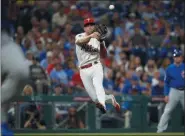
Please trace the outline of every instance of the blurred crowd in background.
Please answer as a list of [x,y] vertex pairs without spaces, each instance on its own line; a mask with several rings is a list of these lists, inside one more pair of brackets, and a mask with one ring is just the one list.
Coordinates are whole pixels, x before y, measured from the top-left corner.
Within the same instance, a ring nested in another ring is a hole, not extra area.
[[[173,61],[172,56],[173,49],[180,49],[184,52],[184,4],[179,0],[155,0],[125,1],[120,0],[94,1],[70,0],[66,1],[50,0],[45,1],[27,0],[13,0],[4,2],[5,7],[1,7],[9,21],[5,22],[11,24],[11,32],[15,41],[21,48],[27,60],[30,65],[31,77],[30,85],[32,86],[32,92],[24,92],[24,95],[30,95],[34,94],[59,96],[66,95],[86,95],[79,74],[78,67],[78,63],[75,52],[75,35],[79,33],[83,32],[83,20],[89,17],[93,17],[97,23],[101,23],[107,25],[109,32],[105,41],[108,53],[108,57],[101,60],[104,66],[104,78],[103,85],[107,93],[112,93],[116,95],[129,94],[143,94],[149,96],[163,96],[164,78],[166,67]],[[121,105],[123,109],[128,110],[130,105],[125,103]]]

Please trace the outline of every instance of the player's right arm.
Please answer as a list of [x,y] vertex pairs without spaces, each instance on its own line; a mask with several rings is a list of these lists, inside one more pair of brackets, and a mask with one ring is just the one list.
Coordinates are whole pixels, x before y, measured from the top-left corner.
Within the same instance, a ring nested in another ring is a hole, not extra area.
[[99,39],[100,35],[98,32],[95,32],[89,35],[85,36],[81,35],[83,34],[78,34],[75,38],[75,44],[80,45],[81,45],[85,44],[89,42],[91,38],[94,38]]

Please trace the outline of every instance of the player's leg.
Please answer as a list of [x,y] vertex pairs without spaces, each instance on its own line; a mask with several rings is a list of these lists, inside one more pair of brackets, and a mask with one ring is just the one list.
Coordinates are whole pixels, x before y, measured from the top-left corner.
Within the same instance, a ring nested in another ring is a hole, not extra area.
[[109,94],[111,95],[107,95],[106,96],[105,91],[103,87],[103,68],[101,64],[100,63],[96,65],[94,65],[93,80],[93,82],[96,92],[98,100],[100,103],[104,103],[104,108],[105,106],[105,102],[108,103],[110,103],[115,107],[116,111],[120,112],[118,111],[120,111],[120,106],[117,102],[114,96],[115,95]]
[[184,111],[184,91],[179,92],[180,94],[180,101],[183,109]]
[[116,100],[114,96],[115,95],[109,94],[110,95],[106,94],[105,97],[105,102],[108,103],[112,104],[115,108],[117,112],[120,112],[120,105],[119,104]]
[[112,104],[113,106],[113,97],[115,97],[111,94],[106,94],[105,97],[105,102],[108,103]]
[[91,76],[88,74],[91,74],[87,72],[86,69],[82,69],[81,71],[80,69],[80,76],[81,78],[86,91],[87,91],[88,95],[91,97],[92,101],[96,103],[97,102],[97,98],[95,90]]
[[92,100],[96,105],[96,107],[100,109],[102,113],[106,113],[105,106],[103,106],[103,104],[98,100],[95,88],[93,82],[92,73],[93,73],[92,69],[93,71],[93,68],[88,69],[80,70],[80,75],[85,88],[87,92],[88,93]]
[[172,110],[173,110],[178,103],[179,101],[179,92],[176,92],[178,91],[172,88],[170,89],[169,98],[169,102],[166,104],[163,115],[161,116],[160,121],[158,125],[157,131],[158,133],[162,132],[166,130],[168,126],[168,122],[171,115]]
[[101,64],[99,63],[95,65],[93,65],[93,73],[92,77],[93,83],[97,97],[98,101],[104,106],[105,109],[105,92],[103,86],[103,69]]

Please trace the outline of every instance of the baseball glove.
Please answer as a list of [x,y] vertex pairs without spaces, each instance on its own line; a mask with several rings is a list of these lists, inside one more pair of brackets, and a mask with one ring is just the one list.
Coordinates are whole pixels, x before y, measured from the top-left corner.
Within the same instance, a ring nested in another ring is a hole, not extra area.
[[104,40],[106,36],[107,32],[108,34],[108,30],[106,26],[107,25],[101,24],[97,24],[96,23],[94,32],[98,32],[100,35],[100,40]]

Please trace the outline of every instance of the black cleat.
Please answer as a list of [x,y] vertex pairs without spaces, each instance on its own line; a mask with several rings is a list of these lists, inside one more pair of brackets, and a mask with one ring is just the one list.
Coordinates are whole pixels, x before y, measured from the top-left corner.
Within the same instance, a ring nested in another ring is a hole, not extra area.
[[96,103],[96,107],[99,108],[103,115],[104,114],[106,113],[106,109],[105,108],[102,104],[98,103]]

